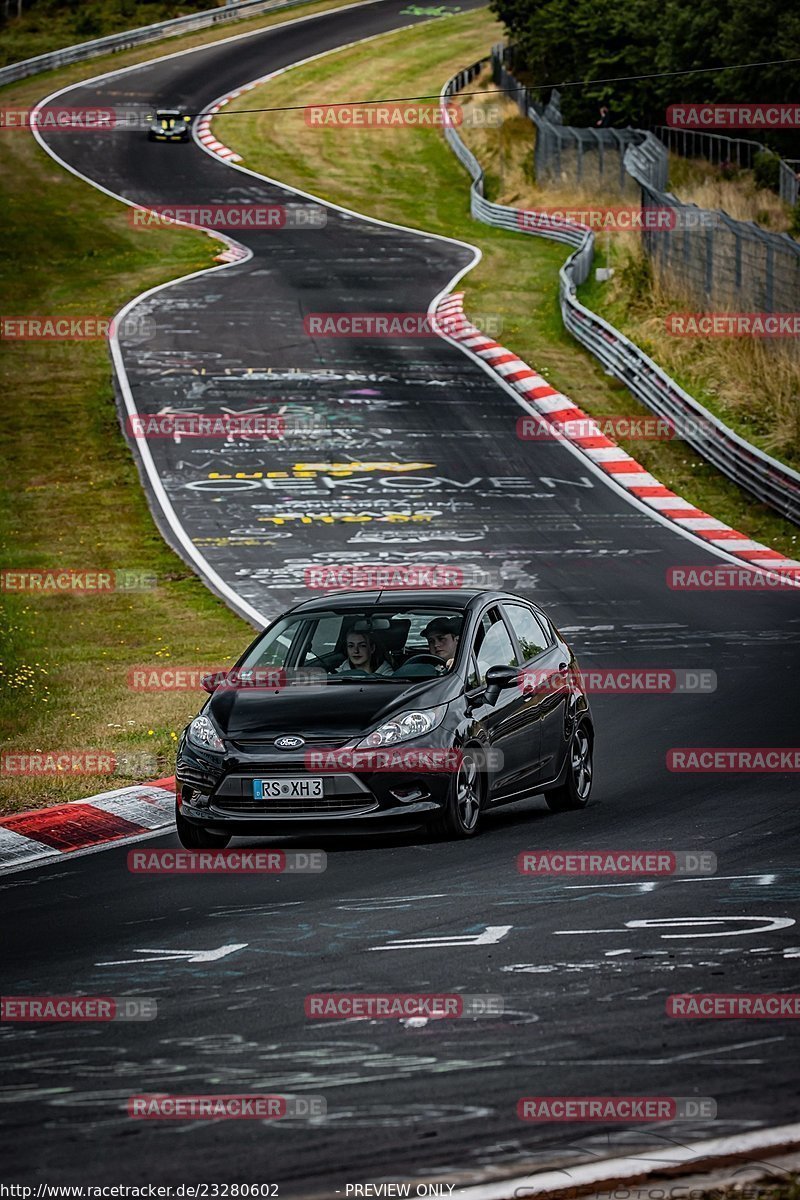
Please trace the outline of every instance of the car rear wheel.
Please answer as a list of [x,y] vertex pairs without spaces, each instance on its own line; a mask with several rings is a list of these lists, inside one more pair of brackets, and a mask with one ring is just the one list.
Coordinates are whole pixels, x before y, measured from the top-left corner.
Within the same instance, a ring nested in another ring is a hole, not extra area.
[[575,728],[570,743],[566,776],[563,784],[545,793],[545,800],[550,811],[559,812],[584,808],[588,803],[591,791],[593,774],[593,750],[591,734],[587,726],[582,722]]
[[432,824],[432,831],[439,836],[454,839],[471,837],[478,833],[483,794],[483,778],[479,770],[477,756],[467,748],[462,753],[461,762],[452,780],[447,800],[442,810]]
[[180,810],[176,808],[176,828],[179,841],[184,848],[191,849],[221,849],[227,846],[231,839],[230,835],[212,833],[201,827],[188,822],[181,814]]

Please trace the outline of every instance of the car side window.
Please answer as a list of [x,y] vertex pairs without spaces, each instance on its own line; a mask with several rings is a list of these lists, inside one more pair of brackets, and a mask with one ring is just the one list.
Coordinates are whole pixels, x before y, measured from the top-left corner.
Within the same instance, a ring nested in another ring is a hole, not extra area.
[[335,649],[342,624],[342,619],[340,615],[333,615],[328,617],[323,617],[316,622],[310,645],[305,656],[305,662],[312,662],[321,656],[332,653]]
[[478,668],[478,673],[481,683],[485,682],[486,673],[489,667],[497,665],[513,666],[517,665],[516,653],[505,625],[498,610],[494,608],[485,613],[475,641],[475,651]]
[[521,604],[511,603],[506,603],[504,607],[520,646],[523,662],[527,662],[538,656],[550,645],[551,639],[545,626],[541,623],[532,610]]

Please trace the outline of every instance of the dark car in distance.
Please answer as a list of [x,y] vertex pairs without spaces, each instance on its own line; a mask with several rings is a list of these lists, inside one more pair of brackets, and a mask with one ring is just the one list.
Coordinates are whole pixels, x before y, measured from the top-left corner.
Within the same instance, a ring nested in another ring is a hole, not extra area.
[[191,124],[191,117],[179,109],[159,108],[153,115],[148,118],[148,140],[169,142],[178,141],[184,142],[189,140]]
[[592,780],[594,727],[573,652],[541,609],[524,598],[503,592],[472,589],[455,591],[383,591],[327,594],[301,603],[266,627],[229,672],[203,678],[210,699],[180,737],[176,764],[177,830],[182,845],[191,848],[223,847],[234,836],[391,830],[426,825],[449,838],[475,835],[483,811],[541,792],[551,810],[580,809],[588,802]]

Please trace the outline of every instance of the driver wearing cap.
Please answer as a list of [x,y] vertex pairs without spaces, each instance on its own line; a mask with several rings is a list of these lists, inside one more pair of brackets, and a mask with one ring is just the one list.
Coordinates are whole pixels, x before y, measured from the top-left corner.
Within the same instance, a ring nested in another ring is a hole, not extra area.
[[436,617],[421,632],[428,642],[430,653],[443,661],[448,669],[452,668],[460,634],[462,621],[458,618]]

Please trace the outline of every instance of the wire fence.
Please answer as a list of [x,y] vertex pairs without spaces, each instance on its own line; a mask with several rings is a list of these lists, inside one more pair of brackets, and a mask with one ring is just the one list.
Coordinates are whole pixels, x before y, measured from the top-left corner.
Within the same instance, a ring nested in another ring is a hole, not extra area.
[[[671,379],[653,360],[623,334],[580,302],[575,289],[589,278],[593,265],[595,236],[590,228],[569,221],[528,223],[529,211],[493,203],[485,197],[484,173],[476,157],[462,141],[453,122],[443,119],[444,137],[471,177],[470,208],[473,217],[492,226],[545,237],[574,247],[558,274],[560,307],[565,327],[653,413],[668,420],[678,435],[729,478],[794,523],[800,524],[800,474],[741,438]],[[458,94],[492,61],[485,58],[454,75],[441,90],[440,105],[446,109],[449,97]]]
[[[555,124],[552,118],[558,107],[557,99],[549,116],[507,69],[508,47],[498,45],[492,48],[492,70],[495,83],[516,98],[517,104],[536,126],[535,162],[537,183],[544,187],[568,184],[625,194],[628,185],[640,192],[642,206],[669,211],[670,217],[656,230],[644,231],[642,246],[661,282],[673,293],[706,308],[730,309],[741,312],[795,312],[800,294],[800,245],[787,234],[767,231],[753,222],[735,220],[723,211],[704,209],[683,202],[667,190],[668,146],[646,130],[579,129]],[[721,155],[724,142],[736,143],[731,152],[750,164],[762,145],[745,139],[718,138],[720,145],[707,145],[706,150]],[[792,354],[800,354],[797,339],[781,339]],[[606,167],[614,138],[619,146],[610,168]],[[702,142],[688,140],[674,144],[692,150]],[[798,183],[789,163],[784,168]],[[683,134],[692,139],[691,131],[670,131]]]
[[564,125],[561,121],[560,94],[555,88],[546,107],[536,101],[531,91],[519,83],[506,67],[507,47],[496,45],[492,51],[492,74],[494,83],[514,99],[521,113],[533,122],[537,131],[534,149],[534,165],[537,182],[544,187],[558,187],[577,184],[589,190],[599,187],[606,193],[612,192],[622,197],[636,195],[636,186],[625,169],[624,156],[628,147],[652,139],[657,149],[654,154],[663,165],[663,186],[667,184],[667,153],[650,134],[636,129],[584,128]]
[[[735,138],[703,131],[682,129],[658,125],[652,130],[669,151],[687,158],[702,158],[714,165],[732,164],[741,169],[752,169],[756,155],[766,150],[764,144],[751,139]],[[779,194],[782,200],[791,206],[796,205],[800,196],[800,181],[798,177],[799,160],[788,160],[779,158]]]

